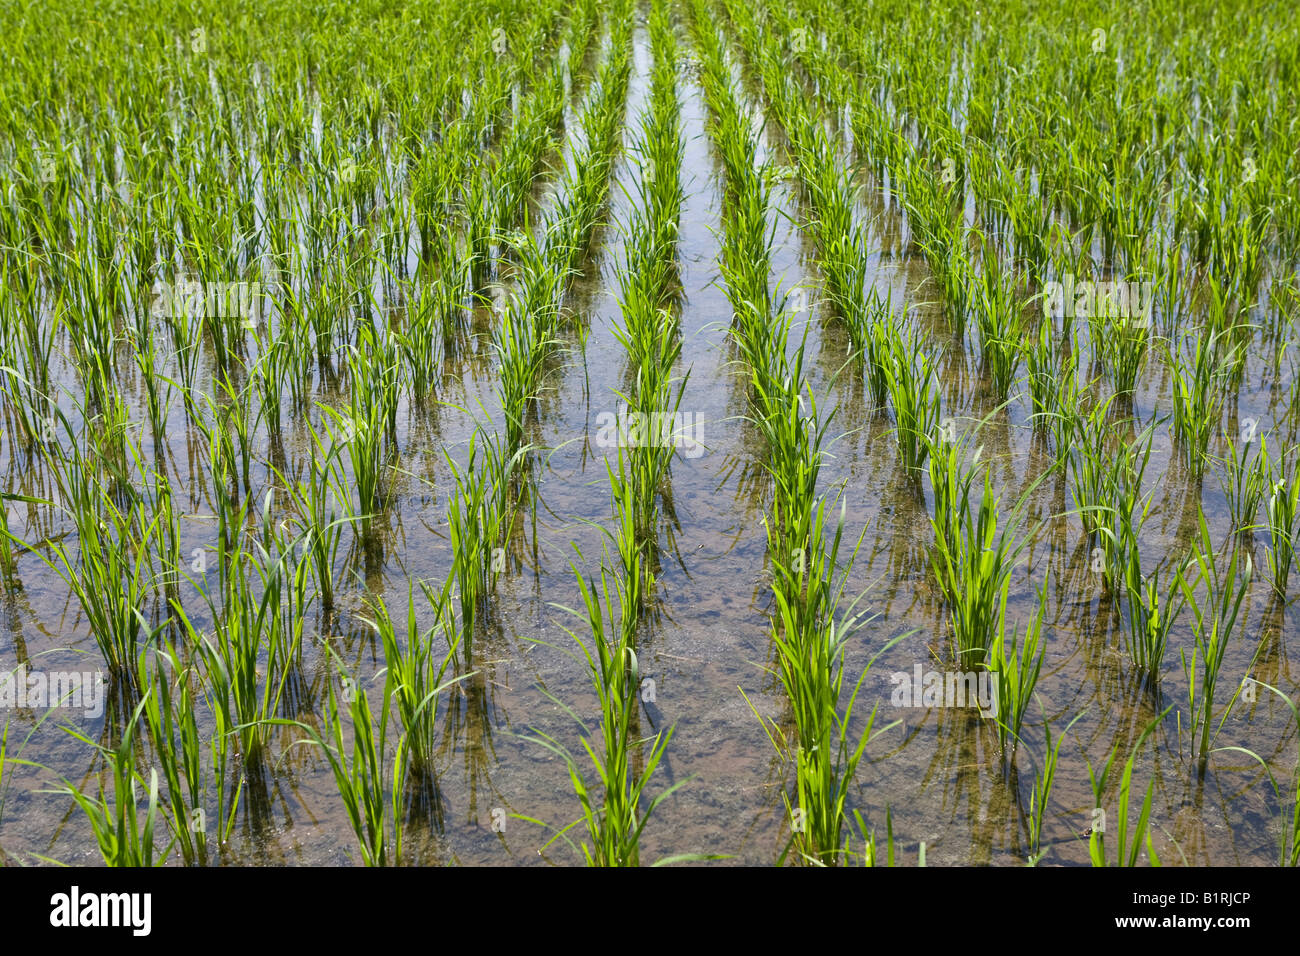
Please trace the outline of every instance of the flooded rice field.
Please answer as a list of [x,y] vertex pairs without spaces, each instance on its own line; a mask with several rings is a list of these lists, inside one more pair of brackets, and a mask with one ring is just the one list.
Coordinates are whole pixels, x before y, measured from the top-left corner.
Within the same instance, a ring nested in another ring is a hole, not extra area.
[[1091,2],[1097,32],[1012,3],[1033,27],[1009,36],[980,11],[812,0],[670,0],[490,3],[359,6],[365,21],[338,29],[343,11],[268,4],[256,31],[214,3],[90,27],[94,9],[24,15],[27,65],[3,78],[11,136],[0,146],[4,537],[0,677],[0,860],[32,865],[650,865],[1296,865],[1300,852],[1294,551],[1300,526],[1296,145],[1297,25],[1278,13],[1159,3],[1160,21]]

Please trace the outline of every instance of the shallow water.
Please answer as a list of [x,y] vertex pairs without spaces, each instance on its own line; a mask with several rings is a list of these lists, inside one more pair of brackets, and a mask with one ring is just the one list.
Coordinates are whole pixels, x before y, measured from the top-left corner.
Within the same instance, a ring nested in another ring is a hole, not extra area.
[[[1057,737],[1077,717],[1063,747],[1047,824],[1045,864],[1086,864],[1093,803],[1086,762],[1098,768],[1116,747],[1123,758],[1158,712],[1175,705],[1136,758],[1135,791],[1154,781],[1154,845],[1164,863],[1263,865],[1276,861],[1280,804],[1259,764],[1240,752],[1217,752],[1202,779],[1192,758],[1180,650],[1191,645],[1187,616],[1175,631],[1158,697],[1134,688],[1114,617],[1104,600],[1064,484],[1052,478],[1034,486],[1049,460],[1033,440],[1027,394],[998,411],[982,390],[975,340],[953,341],[934,300],[939,296],[896,204],[864,175],[861,212],[875,256],[875,287],[908,306],[934,342],[945,340],[943,410],[965,432],[987,416],[978,440],[1004,504],[1026,493],[1028,543],[1013,577],[1008,617],[1024,630],[1046,580],[1045,660],[1015,777],[1004,775],[993,727],[968,709],[892,707],[892,673],[948,669],[945,615],[926,561],[931,532],[925,507],[898,466],[889,419],[867,406],[862,381],[846,363],[847,339],[834,316],[817,304],[815,251],[797,223],[808,213],[793,183],[774,190],[773,289],[812,285],[812,306],[795,322],[790,349],[808,327],[809,386],[837,415],[819,487],[842,491],[848,536],[863,535],[846,589],[872,613],[847,645],[846,671],[852,681],[891,639],[865,678],[853,726],[860,733],[874,705],[876,732],[851,800],[882,837],[887,809],[903,863],[914,863],[924,842],[927,864],[1022,864],[1032,772],[1044,754],[1042,714]],[[683,409],[700,420],[705,454],[675,459],[654,610],[637,641],[641,672],[656,688],[639,718],[643,735],[672,726],[675,734],[649,792],[687,781],[655,811],[642,839],[642,861],[685,852],[727,854],[731,863],[770,864],[789,837],[782,796],[794,787],[755,714],[790,725],[789,706],[774,675],[762,457],[745,415],[747,379],[727,335],[732,314],[717,269],[721,168],[707,135],[700,89],[685,74],[680,82],[686,150],[680,254]],[[598,415],[615,410],[626,381],[625,356],[612,331],[619,317],[617,274],[635,164],[627,152],[616,166],[608,218],[567,304],[588,333],[584,344],[573,330],[549,373],[534,429],[537,508],[523,519],[493,600],[493,620],[475,639],[476,672],[442,703],[437,804],[413,809],[403,849],[421,864],[574,864],[582,858],[551,833],[511,815],[498,833],[496,809],[563,827],[579,814],[564,762],[528,737],[542,733],[578,750],[578,728],[557,700],[595,727],[596,700],[566,626],[583,635],[574,571],[596,575],[610,511],[605,452],[593,443]],[[421,408],[403,395],[397,412],[400,459],[381,566],[342,585],[337,613],[310,623],[372,696],[382,687],[383,650],[366,624],[366,600],[384,600],[400,623],[411,582],[445,580],[451,560],[445,509],[451,482],[443,451],[462,462],[476,417],[500,421],[489,338],[491,310],[479,310],[473,337],[446,364],[437,407]],[[324,756],[278,727],[267,773],[249,776],[223,862],[249,865],[342,864],[357,859],[356,847]],[[61,720],[93,740],[113,740],[121,714],[92,718],[27,709],[8,712],[10,749],[49,768],[13,768],[0,842],[10,856],[97,864],[91,830],[68,796],[42,792],[64,780],[92,790],[100,766],[90,747],[58,728]],[[93,670],[99,654],[75,600],[58,577],[27,553],[17,559],[22,588],[5,592],[0,667]],[[1225,657],[1222,686],[1234,688],[1247,672],[1294,698],[1298,688],[1286,655],[1295,620],[1256,579]],[[1169,435],[1160,428],[1145,483],[1155,502],[1142,538],[1143,559],[1169,554],[1195,532],[1197,491],[1171,460]],[[1296,726],[1284,704],[1262,689],[1254,704],[1232,706],[1215,745],[1252,749],[1284,776],[1297,760]],[[166,455],[177,488],[185,490],[182,554],[214,547],[211,494],[201,453],[174,399]],[[1259,342],[1223,428],[1254,416],[1263,435],[1284,418],[1289,369],[1278,382]],[[338,670],[315,642],[304,650],[301,692],[287,716],[318,714]],[[1169,376],[1150,354],[1132,406],[1144,420],[1169,405]],[[629,147],[647,84],[649,57],[644,29],[637,29],[623,146]],[[1210,471],[1199,494],[1216,546],[1229,536],[1228,508]],[[307,429],[290,417],[284,435],[290,473],[312,452]],[[43,477],[6,451],[12,487],[37,495]],[[783,165],[784,142],[773,120],[765,130],[763,156]],[[51,375],[71,389],[79,386],[71,363],[57,361]],[[554,176],[536,190],[539,211],[554,203]],[[25,528],[30,509],[10,502],[10,527]],[[264,497],[269,475],[263,462],[254,477],[256,499]],[[331,404],[346,396],[323,384],[315,397]],[[136,391],[132,416],[144,420],[143,392]],[[432,623],[417,588],[422,626]],[[30,539],[58,531],[26,527]]]

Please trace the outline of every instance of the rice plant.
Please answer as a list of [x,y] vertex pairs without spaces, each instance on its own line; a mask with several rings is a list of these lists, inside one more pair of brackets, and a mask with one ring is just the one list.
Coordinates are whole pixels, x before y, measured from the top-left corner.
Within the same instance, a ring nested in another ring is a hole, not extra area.
[[[205,793],[209,781],[204,770],[204,754],[195,706],[194,677],[183,664],[174,647],[169,646],[155,655],[155,669],[151,672],[147,665],[147,654],[142,654],[138,663],[138,686],[149,689],[142,699],[144,721],[166,790],[167,819],[178,851],[187,865],[205,865],[208,859]],[[224,835],[223,821],[218,819],[218,831]],[[218,778],[218,790],[222,784],[223,772]]]
[[940,414],[939,377],[935,364],[929,357],[914,329],[906,337],[892,329],[888,339],[888,351],[882,362],[896,421],[895,436],[901,462],[906,470],[919,479],[929,451],[929,437],[938,429]]
[[625,461],[620,434],[619,471],[610,473],[616,503],[631,524],[620,547],[636,547],[642,553],[635,560],[625,554],[624,570],[627,575],[653,569],[657,550],[657,500],[666,481],[679,436],[668,435],[660,425],[676,420],[686,382],[682,378],[673,396],[672,370],[681,357],[680,331],[670,308],[665,307],[672,292],[682,195],[680,168],[683,152],[672,53],[674,46],[664,7],[654,5],[651,28],[655,66],[650,94],[651,106],[642,119],[641,151],[644,159],[626,230],[626,265],[619,270],[621,324],[613,332],[626,351],[629,391],[616,391],[635,423]]
[[[404,641],[399,641],[397,628],[383,602],[376,602],[374,617],[366,622],[377,632],[382,644],[385,664],[385,698],[395,702],[405,741],[405,751],[411,773],[418,776],[430,774],[437,748],[439,695],[472,674],[463,674],[449,681],[444,678],[454,659],[459,637],[447,629],[445,599],[437,602],[434,608],[436,620],[434,627],[421,631],[417,623],[413,589],[409,594]],[[447,651],[440,662],[435,651],[435,638],[445,633],[452,633]]]
[[1207,459],[1210,439],[1217,427],[1222,402],[1220,384],[1225,366],[1223,338],[1219,332],[1197,336],[1191,364],[1183,362],[1181,355],[1175,356],[1170,346],[1166,346],[1166,358],[1173,372],[1173,386],[1171,431],[1180,457],[1191,476],[1198,479],[1202,476]]
[[349,514],[339,515],[340,504],[348,499],[339,464],[342,449],[337,443],[327,440],[328,430],[323,434],[308,423],[313,452],[306,465],[306,476],[291,480],[272,466],[271,471],[279,480],[280,486],[287,489],[287,498],[303,542],[302,550],[313,575],[317,593],[325,612],[333,610],[335,604],[336,568],[344,530],[354,520]]
[[[1233,528],[1241,534],[1249,534],[1256,525],[1256,516],[1268,487],[1268,456],[1266,439],[1243,433],[1240,443],[1227,438],[1228,454],[1222,459],[1223,467],[1220,478]],[[1244,426],[1247,431],[1255,423],[1251,422]],[[1255,454],[1250,456],[1253,445]]]
[[1050,722],[1044,719],[1045,747],[1043,762],[1036,771],[1027,814],[1029,861],[1035,865],[1045,852],[1042,841],[1049,804],[1054,787],[1061,746],[1068,732],[1086,712],[1081,712],[1072,719],[1053,744]]
[[447,509],[448,528],[453,557],[453,572],[457,585],[459,642],[467,663],[471,662],[476,623],[490,613],[489,596],[500,573],[516,518],[510,507],[510,477],[519,459],[529,451],[528,447],[517,449],[508,459],[500,437],[486,432],[480,428],[470,438],[467,461],[462,469],[444,448],[444,454],[455,484]]
[[1118,573],[1124,637],[1130,661],[1145,678],[1153,683],[1159,679],[1171,632],[1186,604],[1183,582],[1188,566],[1186,559],[1173,563],[1167,568],[1162,563],[1144,574],[1139,551],[1134,540],[1122,550]]
[[327,759],[349,823],[357,839],[363,863],[367,866],[401,865],[404,827],[402,789],[408,764],[407,738],[399,735],[390,765],[388,757],[393,682],[385,684],[377,725],[365,689],[352,683],[343,703],[351,716],[352,740],[349,759],[343,728],[342,713],[344,708],[337,699],[331,682],[326,717],[328,738],[315,727],[302,722],[273,718],[269,723],[296,726],[308,735],[302,742],[320,747]]
[[[646,801],[646,787],[665,754],[675,731],[671,726],[646,739],[638,739],[641,680],[637,656],[625,630],[614,627],[610,573],[602,566],[600,587],[583,579],[575,564],[573,570],[583,601],[582,609],[561,608],[584,621],[591,634],[589,642],[568,627],[562,628],[578,644],[581,657],[566,650],[584,665],[599,705],[599,729],[597,734],[565,704],[555,701],[576,720],[582,731],[582,745],[599,779],[599,789],[589,785],[578,760],[560,741],[539,731],[530,739],[563,759],[582,812],[578,820],[558,830],[546,845],[563,838],[592,867],[640,866],[639,840],[653,812],[687,780],[677,781]],[[581,824],[586,838],[577,844],[567,833]],[[626,588],[626,582],[615,576],[614,590]],[[697,857],[683,856],[657,861],[663,863]]]
[[[164,865],[171,848],[170,843],[159,849],[156,833],[164,827],[164,813],[159,800],[159,783],[157,769],[151,770],[147,782],[136,767],[136,731],[146,701],[142,700],[132,712],[115,747],[104,747],[73,728],[63,727],[69,735],[93,748],[99,753],[111,775],[112,793],[111,803],[101,778],[96,796],[89,796],[66,781],[63,788],[53,792],[70,797],[86,816],[94,833],[98,849],[106,865],[112,867],[150,867]],[[141,785],[146,787],[147,798],[142,802],[140,792]]]
[[[617,589],[620,607],[620,629],[629,646],[635,646],[635,639],[642,617],[649,605],[654,582],[655,563],[651,545],[643,530],[644,493],[640,490],[647,479],[645,465],[619,447],[617,470],[606,460],[606,470],[610,484],[614,529],[610,534],[618,551],[622,585]],[[653,510],[653,486],[650,493]]]
[[345,497],[342,503],[348,510],[348,516],[368,543],[372,541],[377,529],[376,521],[385,509],[390,493],[384,474],[387,467],[384,445],[385,423],[380,403],[361,398],[354,392],[350,408],[345,410],[322,406],[325,417],[323,425],[331,444],[340,448],[348,460],[354,493]]
[[[1146,727],[1135,743],[1122,771],[1118,788],[1115,818],[1115,865],[1122,867],[1136,867],[1144,840],[1151,865],[1159,867],[1160,863],[1153,846],[1150,832],[1152,803],[1155,781],[1149,783],[1135,820],[1131,820],[1131,783],[1135,760],[1144,742],[1168,713],[1167,709]],[[1095,807],[1105,813],[1105,790],[1111,776],[1118,751],[1112,748],[1099,774],[1095,774],[1090,761],[1087,766]],[[1094,867],[1103,867],[1110,865],[1106,851],[1106,827],[1092,827],[1089,837],[1089,855]]]
[[796,801],[786,800],[790,818],[799,820],[781,860],[792,850],[798,860],[821,865],[836,865],[849,859],[849,791],[868,744],[872,740],[877,711],[874,706],[855,744],[849,729],[870,662],[844,700],[844,650],[846,641],[864,622],[864,613],[856,610],[859,598],[845,603],[847,571],[862,544],[862,536],[841,565],[840,551],[844,529],[844,501],[832,534],[826,528],[828,502],[824,499],[815,507],[806,552],[795,554],[790,561],[774,558],[776,611],[773,617],[773,635],[778,657],[777,673],[794,709],[794,746],[785,743],[784,732],[776,723],[762,722],[774,747],[796,770]]
[[1096,340],[1100,342],[1103,362],[1109,370],[1118,396],[1132,396],[1145,361],[1150,339],[1150,327],[1144,319],[1125,316],[1103,316]]
[[1219,678],[1228,644],[1241,618],[1242,604],[1248,592],[1253,574],[1253,566],[1249,555],[1233,550],[1220,571],[1203,512],[1198,515],[1198,538],[1193,542],[1192,558],[1198,573],[1195,582],[1180,576],[1179,583],[1194,619],[1191,654],[1185,647],[1181,652],[1183,670],[1188,683],[1188,711],[1194,751],[1202,775],[1206,769],[1212,741],[1218,729],[1214,727],[1215,704]]
[[1049,428],[1051,417],[1057,406],[1055,400],[1059,393],[1062,379],[1068,375],[1073,377],[1074,371],[1057,347],[1053,322],[1048,317],[1039,323],[1037,333],[1022,346],[1027,373],[1028,391],[1032,406],[1034,427],[1045,430]]
[[61,501],[5,493],[4,501],[22,501],[56,507],[66,514],[76,530],[78,550],[72,553],[62,540],[50,539],[34,544],[6,533],[19,545],[35,554],[69,589],[78,600],[110,675],[129,682],[147,625],[143,610],[154,579],[153,552],[161,549],[159,538],[161,514],[150,515],[144,501],[132,493],[124,503],[115,492],[113,478],[93,465],[76,450],[69,461],[51,462]]
[[1126,575],[1139,574],[1134,564],[1138,559],[1140,533],[1150,514],[1153,498],[1151,492],[1143,493],[1143,480],[1151,455],[1155,423],[1151,423],[1130,441],[1122,442],[1100,472],[1101,479],[1094,508],[1094,520],[1100,519],[1097,529],[1099,548],[1092,551],[1094,570],[1099,557],[1102,582],[1113,599],[1127,580]]
[[246,550],[242,542],[221,560],[228,573],[223,575],[220,599],[207,591],[200,591],[212,619],[212,635],[200,634],[181,606],[172,605],[179,625],[204,665],[203,674],[213,706],[219,712],[218,729],[237,737],[239,755],[247,768],[262,768],[268,739],[268,721],[277,715],[298,662],[303,640],[307,571],[300,547],[281,533],[272,552],[259,541]]
[[1285,598],[1291,568],[1294,562],[1297,545],[1297,516],[1300,512],[1300,474],[1296,473],[1294,463],[1284,459],[1276,464],[1268,460],[1266,465],[1268,497],[1266,501],[1267,527],[1269,545],[1266,555],[1274,592],[1280,597]]
[[996,714],[1000,749],[1005,761],[1012,755],[1021,736],[1024,720],[1040,676],[1046,646],[1043,639],[1043,619],[1046,609],[1047,589],[1045,581],[1038,594],[1038,607],[1023,636],[1014,632],[1008,641],[1005,624],[1005,610],[1001,611],[1002,617],[989,649],[988,668],[996,680]]
[[[953,463],[954,451],[945,453],[946,463],[937,469],[932,466],[932,475],[940,475],[935,494],[937,515],[930,518],[935,537],[931,563],[935,578],[947,604],[956,661],[965,668],[988,664],[990,651],[1005,624],[1006,603],[1010,592],[1010,575],[1016,559],[1026,542],[1015,543],[1013,536],[1017,522],[1016,516],[998,532],[998,499],[993,490],[987,466],[983,470],[983,491],[976,505],[971,494],[971,476],[960,474],[960,465]],[[943,511],[939,513],[939,500],[944,500]]]

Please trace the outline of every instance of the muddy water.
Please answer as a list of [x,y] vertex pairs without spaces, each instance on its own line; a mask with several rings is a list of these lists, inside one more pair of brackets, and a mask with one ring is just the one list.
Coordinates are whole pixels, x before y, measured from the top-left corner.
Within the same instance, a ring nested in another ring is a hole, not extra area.
[[[1217,753],[1203,779],[1195,771],[1179,650],[1191,647],[1186,617],[1174,634],[1158,693],[1136,688],[1075,516],[1067,516],[1069,493],[1054,477],[1033,485],[1048,463],[1031,436],[1027,395],[993,414],[970,342],[954,342],[933,302],[938,296],[895,203],[864,179],[861,217],[877,254],[875,286],[906,305],[936,346],[945,345],[943,413],[978,434],[1004,505],[1027,493],[1026,547],[1013,578],[1008,618],[1024,629],[1046,581],[1046,657],[1015,774],[1005,774],[993,727],[968,709],[891,707],[891,673],[951,669],[944,613],[926,566],[930,530],[924,506],[898,465],[889,418],[868,406],[861,377],[845,366],[846,338],[835,317],[816,304],[817,259],[798,224],[808,212],[795,185],[782,181],[774,193],[773,289],[813,286],[810,308],[795,321],[791,349],[808,327],[809,385],[837,411],[820,486],[843,495],[848,532],[864,535],[846,587],[872,613],[848,644],[846,670],[855,678],[890,640],[865,679],[853,727],[860,734],[874,705],[876,737],[858,774],[853,802],[881,835],[888,810],[903,863],[915,863],[922,841],[930,864],[1023,864],[1029,790],[1044,753],[1043,719],[1058,737],[1076,717],[1063,746],[1044,837],[1048,864],[1085,864],[1093,801],[1087,773],[1118,747],[1121,762],[1155,715],[1174,704],[1136,760],[1135,791],[1154,780],[1155,847],[1165,863],[1265,865],[1276,860],[1279,804],[1257,762],[1236,751]],[[753,712],[789,724],[789,707],[773,675],[762,451],[744,417],[746,378],[727,336],[731,313],[717,270],[721,167],[707,136],[700,89],[684,74],[681,85],[686,152],[680,245],[683,410],[698,417],[705,454],[674,461],[655,606],[637,642],[642,675],[655,681],[655,701],[644,703],[639,732],[675,731],[650,793],[685,781],[654,815],[642,840],[642,861],[687,851],[728,855],[734,863],[768,864],[789,835],[781,796],[794,786]],[[494,601],[494,618],[475,639],[476,673],[445,699],[437,797],[412,807],[405,837],[407,857],[421,864],[569,865],[582,858],[555,833],[579,813],[563,761],[532,739],[545,734],[580,754],[579,728],[565,707],[596,728],[596,698],[568,627],[585,639],[574,572],[598,576],[611,513],[605,451],[594,443],[597,415],[616,410],[627,364],[613,331],[619,319],[617,274],[635,164],[626,154],[615,167],[609,214],[568,302],[576,322],[550,372],[533,432],[538,507],[525,517]],[[399,411],[400,468],[381,568],[347,575],[337,613],[309,624],[374,697],[382,685],[382,652],[365,621],[367,600],[384,600],[400,622],[412,581],[444,581],[451,559],[445,511],[451,476],[443,454],[463,463],[476,419],[500,421],[488,335],[495,316],[481,309],[471,338],[446,365],[437,408],[402,400]],[[112,709],[102,717],[10,711],[10,747],[49,769],[15,768],[5,804],[0,844],[9,855],[98,863],[89,826],[68,796],[43,792],[67,783],[93,791],[99,765],[90,747],[57,727],[62,721],[93,740],[113,740],[122,716]],[[246,781],[224,862],[342,864],[356,859],[356,847],[324,756],[286,728],[274,734],[270,770]],[[63,582],[29,554],[18,558],[22,589],[4,594],[0,662],[50,670],[93,670],[98,650]],[[1256,580],[1224,661],[1222,686],[1233,687],[1248,672],[1296,697],[1287,646],[1296,622]],[[1141,541],[1144,561],[1174,552],[1194,532],[1197,489],[1180,473],[1162,425],[1145,482],[1155,504]],[[1229,711],[1215,745],[1251,748],[1287,780],[1297,758],[1296,730],[1284,705],[1262,690],[1256,702]],[[167,460],[188,501],[182,552],[212,547],[214,531],[202,457],[176,403]],[[1261,342],[1223,427],[1254,416],[1262,434],[1285,425],[1287,379],[1278,387]],[[303,720],[318,712],[338,669],[315,641],[305,650],[301,692],[286,710]],[[1144,418],[1169,407],[1169,378],[1153,355],[1139,380],[1133,408]],[[649,79],[645,32],[638,28],[623,144],[630,147]],[[1199,493],[1216,544],[1229,534],[1225,499],[1210,470]],[[290,422],[285,441],[296,469],[311,451],[305,426]],[[764,126],[763,158],[787,165],[780,129]],[[493,832],[495,810],[545,822],[550,830],[508,815],[504,832]],[[553,202],[553,178],[538,189],[539,210]],[[29,512],[11,503],[10,526],[23,527]],[[74,388],[72,368],[59,362],[52,372]],[[1265,560],[1262,539],[1251,552],[1258,569]],[[431,621],[417,587],[422,626]]]

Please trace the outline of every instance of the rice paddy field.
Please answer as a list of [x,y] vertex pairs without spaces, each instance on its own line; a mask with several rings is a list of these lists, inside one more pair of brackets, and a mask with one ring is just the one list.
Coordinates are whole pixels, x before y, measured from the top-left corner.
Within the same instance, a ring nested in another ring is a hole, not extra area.
[[1300,25],[1290,4],[1173,0],[922,4],[912,0],[501,0],[0,3],[0,861],[7,865],[214,866],[327,865],[1296,866],[1300,861],[1300,676],[1296,672],[1300,532]]

